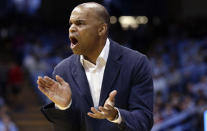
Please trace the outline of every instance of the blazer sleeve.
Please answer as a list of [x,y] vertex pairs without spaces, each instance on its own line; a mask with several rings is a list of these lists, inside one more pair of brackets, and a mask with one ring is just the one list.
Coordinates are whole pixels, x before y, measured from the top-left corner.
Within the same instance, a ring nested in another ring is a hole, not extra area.
[[[77,108],[77,106],[75,101],[74,99],[69,109],[64,110],[60,110],[55,108],[55,104],[53,103],[51,103],[42,107],[41,110],[41,111],[49,122],[51,122],[53,126],[56,131],[69,131],[67,130],[75,131],[79,131],[80,125],[80,114],[76,108]],[[56,73],[57,69],[55,68],[53,72],[53,78],[55,75],[59,75],[64,78],[64,74],[62,73],[61,72],[62,69],[61,69],[57,72]]]
[[134,74],[133,74],[131,91],[130,92],[128,102],[129,105],[127,110],[125,109],[119,109],[122,118],[122,122],[118,125],[122,130],[127,131],[148,131],[152,128],[153,122],[153,84],[151,72],[151,67],[148,60],[146,56],[142,56],[141,59],[137,60],[137,63],[133,70]]

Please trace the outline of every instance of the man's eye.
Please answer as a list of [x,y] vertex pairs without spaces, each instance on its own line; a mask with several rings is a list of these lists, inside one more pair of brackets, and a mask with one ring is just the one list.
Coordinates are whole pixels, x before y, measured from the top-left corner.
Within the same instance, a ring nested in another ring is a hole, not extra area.
[[76,25],[81,25],[82,23],[81,22],[77,22]]
[[77,20],[76,25],[83,25],[85,23],[82,21],[78,21]]

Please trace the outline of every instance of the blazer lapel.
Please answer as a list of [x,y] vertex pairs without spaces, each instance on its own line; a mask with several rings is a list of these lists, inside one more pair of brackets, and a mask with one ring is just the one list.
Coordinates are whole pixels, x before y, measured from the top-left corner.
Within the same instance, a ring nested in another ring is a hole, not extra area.
[[99,103],[99,106],[104,104],[105,100],[107,99],[110,92],[114,89],[113,84],[113,83],[116,79],[119,73],[121,65],[118,60],[121,55],[121,51],[120,48],[114,41],[110,40],[110,47],[109,54],[105,69],[103,79],[101,91]]
[[85,71],[83,67],[80,62],[80,57],[77,55],[75,59],[74,64],[72,68],[72,73],[74,77],[75,81],[77,84],[80,90],[81,97],[82,96],[83,96],[88,104],[90,108],[91,106],[92,108],[93,104],[92,97],[90,91],[89,84],[86,76]]

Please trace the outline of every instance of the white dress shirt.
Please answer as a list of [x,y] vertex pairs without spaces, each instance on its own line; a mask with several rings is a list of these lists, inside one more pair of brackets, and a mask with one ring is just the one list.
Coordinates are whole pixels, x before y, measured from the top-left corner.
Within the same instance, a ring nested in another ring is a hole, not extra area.
[[109,51],[109,47],[110,43],[108,39],[107,39],[106,43],[102,51],[98,57],[96,61],[96,65],[92,63],[87,60],[86,61],[82,55],[81,54],[80,59],[81,63],[83,66],[85,70],[86,75],[89,83],[90,90],[94,105],[94,107],[98,107],[100,96],[101,89],[103,78],[105,68],[108,57]]
[[[106,43],[103,49],[98,57],[96,61],[96,64],[94,64],[89,61],[84,59],[83,55],[80,56],[80,61],[82,65],[84,68],[87,78],[87,79],[89,83],[90,92],[93,100],[94,107],[98,107],[100,97],[101,89],[103,78],[105,68],[109,53],[110,43],[109,38],[108,40],[107,38]],[[111,122],[117,123],[121,123],[121,116],[119,110],[119,115],[118,119],[117,119]],[[57,105],[55,106],[62,110],[69,108],[72,102],[70,102],[70,103],[67,107],[63,108]]]

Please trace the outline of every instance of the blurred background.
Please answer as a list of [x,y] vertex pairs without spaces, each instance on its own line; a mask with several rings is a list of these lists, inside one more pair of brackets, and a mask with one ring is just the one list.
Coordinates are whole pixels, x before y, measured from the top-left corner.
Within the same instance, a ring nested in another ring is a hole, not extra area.
[[[103,4],[108,10],[111,16],[110,38],[130,48],[140,51],[148,56],[153,67],[154,89],[154,126],[152,131],[204,131],[204,126],[203,113],[206,109],[207,101],[207,17],[207,0],[123,0],[99,0],[94,1]],[[62,60],[72,54],[68,37],[68,30],[69,26],[68,21],[71,11],[76,5],[85,2],[89,1],[85,0],[5,0],[0,0],[0,131],[51,131],[52,129],[47,121],[40,112],[40,106],[50,101],[38,91],[36,83],[37,77],[46,75],[51,76],[54,66]]]

